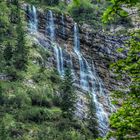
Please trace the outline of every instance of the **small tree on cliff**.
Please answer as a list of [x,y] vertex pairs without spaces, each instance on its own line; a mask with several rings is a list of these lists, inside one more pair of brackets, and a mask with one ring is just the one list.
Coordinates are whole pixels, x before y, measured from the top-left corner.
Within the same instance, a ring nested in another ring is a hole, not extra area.
[[87,118],[88,128],[92,133],[94,138],[98,138],[99,133],[98,130],[98,124],[97,120],[96,111],[95,103],[93,102],[93,98],[91,94],[89,94],[88,97],[88,107],[89,109]]
[[76,103],[77,97],[74,89],[72,75],[70,69],[66,69],[64,77],[62,86],[61,87],[61,108],[63,112],[63,116],[68,118],[71,119],[72,119],[76,109]]

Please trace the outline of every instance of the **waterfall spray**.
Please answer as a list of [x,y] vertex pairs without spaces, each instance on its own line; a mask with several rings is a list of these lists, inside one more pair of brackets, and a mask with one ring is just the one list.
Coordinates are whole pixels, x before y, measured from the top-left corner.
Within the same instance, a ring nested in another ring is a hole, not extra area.
[[38,28],[38,24],[37,11],[35,6],[30,6],[28,7],[29,13],[29,28],[31,32],[37,32]]
[[[92,93],[93,100],[95,104],[96,110],[96,115],[98,119],[99,129],[100,127],[99,131],[101,135],[105,135],[107,133],[108,129],[108,119],[107,115],[104,110],[103,107],[103,106],[98,100],[97,95],[99,94],[103,96],[104,96],[104,91],[103,87],[102,82],[98,76],[95,70],[95,66],[93,70],[92,70],[89,64],[85,58],[83,56],[80,51],[80,41],[78,27],[76,23],[74,25],[74,52],[77,54],[79,62],[80,68],[80,84],[81,88],[87,91]],[[90,81],[90,85],[89,83]]]
[[60,76],[63,76],[64,74],[64,64],[63,51],[61,47],[55,42],[56,37],[55,32],[55,25],[54,20],[53,13],[50,9],[47,14],[47,17],[48,21],[47,19],[48,24],[45,25],[47,25],[46,30],[46,31],[48,34],[51,41],[51,44],[53,48],[55,57],[56,58],[57,66],[58,74],[59,72]]

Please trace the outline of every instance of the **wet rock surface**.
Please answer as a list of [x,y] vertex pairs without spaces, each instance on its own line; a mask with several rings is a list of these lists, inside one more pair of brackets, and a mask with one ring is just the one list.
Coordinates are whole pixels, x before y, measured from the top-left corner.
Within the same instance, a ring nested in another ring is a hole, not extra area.
[[[112,110],[112,104],[111,106],[109,95],[110,95],[110,91],[118,89],[118,85],[123,84],[127,84],[126,81],[116,81],[115,79],[116,75],[112,73],[109,69],[109,65],[114,62],[120,58],[124,58],[126,55],[117,53],[117,48],[124,47],[122,39],[110,36],[105,35],[102,33],[93,32],[88,25],[84,24],[84,25],[79,27],[79,32],[78,39],[80,43],[80,52],[82,56],[78,55],[79,52],[75,53],[74,50],[74,44],[75,40],[74,33],[74,28],[75,24],[72,18],[68,16],[55,13],[48,11],[44,12],[38,9],[37,14],[38,18],[37,31],[30,32],[30,34],[34,40],[37,44],[42,46],[52,52],[52,56],[48,57],[47,67],[56,67],[61,75],[62,68],[71,67],[72,71],[74,74],[75,86],[77,90],[78,98],[76,115],[82,118],[86,118],[88,107],[87,109],[88,100],[86,99],[86,95],[88,91],[84,90],[79,86],[80,82],[80,65],[79,61],[82,57],[87,61],[83,61],[84,63],[88,63],[88,67],[90,67],[89,72],[92,71],[94,75],[98,75],[98,79],[91,78],[91,75],[86,76],[88,79],[89,88],[92,93],[94,80],[95,80],[95,85],[96,89],[95,89],[94,93],[96,93],[95,101],[97,100],[102,106],[96,111],[100,111],[102,107],[103,108],[108,117]],[[28,21],[31,16],[27,16]],[[59,54],[60,58],[57,58],[57,54]],[[106,122],[103,117],[103,121]],[[53,16],[53,21],[51,20]],[[99,92],[98,90],[103,90]],[[63,60],[61,59],[63,56]],[[98,82],[97,84],[97,80],[99,80]]]

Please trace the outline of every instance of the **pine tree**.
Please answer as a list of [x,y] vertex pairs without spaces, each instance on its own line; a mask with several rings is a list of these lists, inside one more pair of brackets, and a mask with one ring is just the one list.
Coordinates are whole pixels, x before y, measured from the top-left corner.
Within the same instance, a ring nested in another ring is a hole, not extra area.
[[28,51],[27,48],[25,44],[25,40],[24,31],[23,32],[21,21],[19,21],[19,23],[17,27],[17,35],[18,35],[17,39],[17,43],[16,48],[14,52],[14,65],[17,70],[25,70],[27,66],[28,58],[27,53],[28,55]]
[[28,50],[26,44],[25,37],[25,33],[23,27],[22,20],[21,22],[20,8],[18,2],[17,3],[17,9],[18,21],[16,30],[17,32],[17,42],[16,47],[14,52],[14,56],[13,60],[14,58],[13,62],[14,60],[14,65],[17,70],[26,70],[27,65],[28,61]]
[[10,64],[12,57],[12,52],[13,54],[12,49],[12,47],[9,42],[8,45],[5,47],[3,55],[5,59],[6,63],[6,65],[10,65]]
[[96,111],[95,103],[93,102],[93,98],[91,94],[88,96],[88,108],[89,108],[88,112],[87,121],[89,130],[92,132],[94,138],[98,138],[99,133],[98,130],[98,124],[97,120]]
[[61,87],[61,100],[62,98],[61,104],[61,108],[63,112],[63,116],[69,118],[69,119],[73,119],[74,114],[76,109],[76,103],[77,97],[74,89],[72,75],[70,69],[67,69],[65,72],[65,74],[62,86]]

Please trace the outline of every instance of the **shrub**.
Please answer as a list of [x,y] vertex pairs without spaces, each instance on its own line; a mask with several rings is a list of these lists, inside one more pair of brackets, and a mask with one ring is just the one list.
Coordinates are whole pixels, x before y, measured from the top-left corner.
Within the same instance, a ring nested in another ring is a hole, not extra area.
[[45,81],[46,79],[46,75],[45,77],[43,73],[36,73],[36,74],[32,76],[33,81],[37,83],[39,83],[41,81]]
[[61,114],[61,110],[57,108],[49,109],[38,107],[31,107],[33,108],[29,108],[28,110],[21,111],[19,115],[19,119],[22,121],[25,121],[26,120],[30,122],[30,121],[33,122],[38,123],[42,123],[44,121],[57,120],[59,119]]
[[83,13],[87,13],[85,14],[89,13],[89,14],[93,12],[93,6],[90,1],[91,0],[75,0],[72,2],[73,3],[69,5],[68,10],[74,17],[76,17],[83,14]]
[[47,88],[44,89],[32,90],[29,91],[29,95],[31,99],[32,105],[44,106],[48,107],[52,107],[53,106],[52,95],[51,97],[50,92],[49,94]]
[[45,3],[50,6],[54,6],[59,4],[59,0],[44,0],[44,4]]
[[15,108],[23,108],[28,106],[31,105],[31,100],[27,94],[23,92],[21,92],[17,93],[19,92],[16,93],[12,96],[8,98],[10,99],[6,101],[6,105],[9,106],[13,106]]
[[19,83],[13,82],[3,82],[2,84],[1,82],[2,88],[1,87],[2,92],[0,94],[0,105],[5,105],[6,107],[19,108],[23,108],[29,105],[31,105],[31,101],[29,96],[27,95],[25,90]]
[[30,122],[31,120],[31,122],[40,123],[44,121],[49,120],[52,118],[52,112],[50,110],[42,108],[37,107],[33,107],[31,108],[27,109],[29,110],[21,111],[19,115],[20,118],[18,118],[22,121],[25,121],[26,120]]

